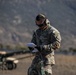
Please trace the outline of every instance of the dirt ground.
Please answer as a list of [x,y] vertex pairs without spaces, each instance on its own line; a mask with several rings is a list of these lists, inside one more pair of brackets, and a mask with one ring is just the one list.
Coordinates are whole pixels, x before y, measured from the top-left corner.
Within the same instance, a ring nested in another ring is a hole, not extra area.
[[[20,59],[18,65],[17,63],[17,68],[13,70],[1,70],[0,68],[0,75],[27,75],[27,70],[31,63],[32,59],[32,58],[25,58],[27,57],[29,56],[27,53],[26,55],[22,55],[22,58],[23,57],[25,57],[24,59]],[[20,55],[16,56],[15,57],[19,58],[21,55],[19,56]]]
[[[56,64],[53,68],[53,75],[76,75],[76,56],[69,56],[61,55],[57,55],[55,56],[56,60]],[[13,57],[20,58],[18,57],[23,58],[25,59],[20,59],[18,65],[17,63],[17,68],[13,70],[2,70],[4,71],[0,70],[0,75],[27,75],[27,72],[28,68],[30,65],[32,61],[33,57],[29,58],[31,57],[27,58],[29,55],[30,54],[23,54],[25,55],[21,55],[15,56]]]

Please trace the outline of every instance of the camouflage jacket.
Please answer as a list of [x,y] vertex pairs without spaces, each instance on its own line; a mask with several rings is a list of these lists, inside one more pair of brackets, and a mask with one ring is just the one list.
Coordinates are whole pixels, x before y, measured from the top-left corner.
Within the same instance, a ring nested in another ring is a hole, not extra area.
[[61,38],[60,33],[57,29],[50,25],[48,25],[48,28],[44,30],[38,29],[34,32],[31,42],[36,43],[34,44],[39,45],[45,48],[44,49],[43,51],[42,49],[43,54],[46,54],[44,55],[51,53],[49,54],[54,55],[54,50],[58,49],[60,46]]

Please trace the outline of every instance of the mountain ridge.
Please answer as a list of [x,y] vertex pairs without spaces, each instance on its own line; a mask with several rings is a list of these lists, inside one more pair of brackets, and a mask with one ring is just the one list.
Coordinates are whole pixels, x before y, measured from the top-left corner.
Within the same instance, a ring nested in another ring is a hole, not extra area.
[[4,0],[0,0],[0,37],[1,35],[0,39],[0,43],[7,44],[16,44],[14,45],[20,44],[24,45],[29,42],[30,42],[30,41],[32,37],[33,30],[35,30],[37,28],[35,24],[35,18],[38,13],[42,13],[46,15],[47,17],[51,22],[52,26],[53,26],[59,30],[61,34],[62,39],[61,48],[64,48],[75,47],[76,43],[76,1],[74,0],[73,1],[69,0],[46,0],[48,1],[44,0],[34,0],[36,1],[32,0],[33,1],[29,0],[11,0],[13,1],[7,0],[8,1]]

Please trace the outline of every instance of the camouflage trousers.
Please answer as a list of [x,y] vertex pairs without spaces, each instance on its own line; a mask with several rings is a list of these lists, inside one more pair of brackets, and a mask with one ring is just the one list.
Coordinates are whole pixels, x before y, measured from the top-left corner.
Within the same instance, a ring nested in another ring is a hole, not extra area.
[[[44,64],[43,68],[46,74],[47,75],[52,75],[52,65],[56,64],[55,63],[54,56],[53,55],[51,56],[50,54],[46,56],[43,56],[43,64]],[[39,62],[42,61],[38,58],[41,56],[37,55],[33,60],[31,66],[32,67],[36,65],[36,67],[39,71],[40,67],[40,65]]]

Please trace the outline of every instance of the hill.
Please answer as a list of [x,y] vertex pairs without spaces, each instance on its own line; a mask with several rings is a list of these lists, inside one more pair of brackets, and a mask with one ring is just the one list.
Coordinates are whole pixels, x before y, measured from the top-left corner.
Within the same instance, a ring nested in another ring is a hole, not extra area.
[[48,18],[51,22],[51,24],[59,30],[61,34],[62,38],[62,43],[61,48],[65,48],[66,49],[70,47],[76,47],[76,1],[74,0],[31,0],[33,1],[29,0],[0,0],[0,43],[7,44],[15,45],[19,44],[21,45],[25,44],[24,45],[28,42],[30,42],[32,36],[31,35],[36,28],[37,28],[34,21],[35,21],[35,18],[38,13],[44,13]]

